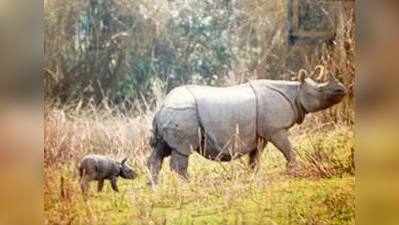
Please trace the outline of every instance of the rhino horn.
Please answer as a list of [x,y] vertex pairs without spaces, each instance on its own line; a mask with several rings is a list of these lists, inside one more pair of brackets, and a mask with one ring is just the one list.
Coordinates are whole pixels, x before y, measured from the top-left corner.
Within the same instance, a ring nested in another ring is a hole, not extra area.
[[298,72],[298,80],[301,82],[303,82],[308,75],[308,72],[304,69],[300,69]]
[[121,162],[122,165],[125,164],[128,158],[126,156]]
[[325,73],[325,67],[321,65],[317,65],[315,68],[315,73],[313,74],[316,74],[316,71],[319,70],[319,73],[316,79],[317,81],[321,82],[325,81],[326,78]]

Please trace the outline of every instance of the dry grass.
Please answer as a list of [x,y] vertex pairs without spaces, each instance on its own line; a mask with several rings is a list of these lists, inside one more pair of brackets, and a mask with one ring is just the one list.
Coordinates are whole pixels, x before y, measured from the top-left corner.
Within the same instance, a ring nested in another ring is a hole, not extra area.
[[[300,161],[299,173],[297,177],[287,176],[285,172],[285,161],[280,153],[269,144],[261,159],[261,166],[255,175],[250,171],[244,159],[228,163],[220,163],[209,161],[197,155],[190,157],[189,171],[191,178],[189,182],[183,182],[168,170],[168,159],[161,173],[161,184],[154,190],[150,190],[146,185],[148,173],[144,163],[151,149],[148,144],[153,110],[164,96],[165,88],[160,82],[154,82],[153,100],[140,99],[141,103],[127,103],[128,107],[114,106],[105,99],[99,107],[89,101],[85,102],[79,101],[66,104],[46,104],[45,113],[44,170],[44,194],[45,224],[234,224],[355,224],[354,172],[353,123],[354,117],[352,91],[350,97],[337,107],[308,117],[303,125],[292,129],[292,139]],[[107,184],[103,193],[95,193],[93,189],[89,198],[84,201],[79,188],[76,166],[81,157],[89,152],[110,155],[114,158],[130,157],[129,163],[139,172],[139,177],[133,181],[120,181],[121,193],[114,193]],[[352,90],[355,81],[354,52],[355,45],[354,32],[354,19],[352,14],[346,13],[340,21],[340,29],[333,49],[323,48],[321,54],[309,59],[304,67],[309,70],[318,64],[322,64]],[[232,84],[243,82],[243,78],[237,70],[222,82]],[[275,47],[272,41],[271,47],[266,47],[261,56],[266,59]],[[264,21],[264,14],[260,13],[259,18]],[[269,65],[269,62],[262,60],[262,65]],[[277,63],[281,64],[281,58],[276,58]]]
[[154,80],[152,91],[154,97],[150,100],[143,99],[140,103],[134,102],[126,102],[116,107],[105,98],[100,105],[96,105],[91,101],[84,102],[81,100],[77,102],[72,102],[68,104],[47,103],[45,109],[45,122],[44,131],[45,135],[44,146],[44,163],[45,167],[52,167],[61,164],[75,162],[88,153],[109,154],[116,157],[121,157],[128,156],[136,163],[142,165],[144,161],[144,155],[149,149],[148,140],[151,132],[151,128],[153,113],[150,108],[158,109],[157,103],[164,99],[165,87],[161,82]]
[[122,114],[114,115],[111,112],[90,110],[79,116],[75,113],[69,114],[64,111],[59,109],[55,109],[50,111],[47,115],[45,123],[45,165],[50,166],[61,163],[74,161],[80,158],[89,152],[103,154],[109,154],[119,157],[128,156],[136,159],[147,151],[148,147],[146,141],[149,135],[149,128],[150,120],[146,117],[131,118]]
[[330,123],[328,124],[324,124],[309,131],[302,131],[302,134],[296,134],[295,138],[298,143],[296,150],[300,160],[300,176],[305,177],[327,178],[336,177],[342,177],[348,175],[354,176],[355,172],[354,153],[354,136],[352,128],[346,125],[340,124]]
[[[110,106],[96,107],[53,107],[45,109],[45,146],[44,187],[46,224],[245,224],[345,224],[354,222],[354,182],[351,151],[353,143],[353,134],[350,127],[331,124],[314,124],[315,118],[309,118],[310,123],[293,130],[293,140],[301,160],[301,176],[295,178],[285,175],[285,161],[280,153],[269,145],[262,157],[262,166],[255,175],[250,171],[244,159],[228,163],[218,163],[207,160],[198,155],[190,156],[190,168],[191,180],[187,183],[181,180],[168,170],[168,159],[161,173],[161,185],[152,192],[146,185],[148,177],[145,162],[150,149],[147,143],[150,132],[151,110],[142,110],[138,115],[132,111],[119,111]],[[76,167],[77,163],[82,156],[92,152],[110,155],[115,158],[129,157],[130,163],[140,174],[139,178],[133,181],[121,181],[121,193],[113,193],[107,184],[105,193],[94,193],[94,187],[88,200],[84,201],[80,192]]]

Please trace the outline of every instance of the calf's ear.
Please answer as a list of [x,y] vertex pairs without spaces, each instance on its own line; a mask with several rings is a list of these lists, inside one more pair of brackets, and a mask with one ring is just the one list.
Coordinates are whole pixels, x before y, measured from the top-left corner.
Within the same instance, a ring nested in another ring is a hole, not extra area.
[[124,158],[121,162],[122,165],[126,163],[127,159],[127,158],[128,157]]

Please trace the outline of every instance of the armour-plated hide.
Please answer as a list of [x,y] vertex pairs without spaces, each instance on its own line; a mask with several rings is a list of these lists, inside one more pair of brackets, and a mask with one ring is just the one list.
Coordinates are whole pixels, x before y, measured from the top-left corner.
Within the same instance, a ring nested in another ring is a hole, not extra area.
[[190,155],[194,149],[207,158],[219,160],[224,158],[227,160],[248,153],[256,148],[258,138],[267,138],[277,131],[291,127],[295,122],[302,123],[305,111],[296,100],[300,82],[287,81],[257,80],[244,84],[228,87],[220,87],[198,86],[192,85],[175,88],[168,94],[161,108],[156,115],[154,123],[157,132],[169,146],[184,155]]
[[114,160],[107,156],[91,154],[82,158],[79,167],[79,173],[81,180],[81,188],[83,193],[86,193],[88,189],[90,181],[98,181],[98,191],[102,191],[104,180],[110,180],[112,187],[115,191],[118,191],[117,183],[116,182],[118,177],[121,177],[125,179],[133,179],[138,175],[126,164],[127,158],[124,159],[120,162]]
[[189,164],[189,156],[194,150],[210,160],[229,161],[244,155],[248,155],[250,168],[255,170],[258,166],[260,155],[268,142],[272,143],[283,155],[287,161],[287,169],[289,173],[295,173],[296,163],[295,152],[289,140],[287,130],[296,123],[302,123],[306,114],[326,109],[340,102],[347,93],[346,89],[332,73],[325,74],[324,67],[320,65],[316,67],[320,72],[316,80],[308,76],[307,71],[301,69],[298,73],[298,81],[288,81],[258,80],[239,85],[228,87],[220,87],[198,86],[192,85],[175,88],[168,94],[163,104],[154,117],[153,124],[153,135],[150,142],[153,149],[148,159],[147,164],[151,176],[149,181],[154,187],[158,182],[158,177],[164,158],[170,156],[170,168],[184,179],[188,179],[187,169]]

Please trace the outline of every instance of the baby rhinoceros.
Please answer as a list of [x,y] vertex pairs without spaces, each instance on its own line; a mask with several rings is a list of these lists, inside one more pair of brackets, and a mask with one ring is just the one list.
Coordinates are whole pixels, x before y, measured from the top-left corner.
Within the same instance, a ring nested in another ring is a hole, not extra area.
[[117,185],[117,178],[121,177],[125,179],[133,179],[137,176],[135,172],[126,164],[127,158],[125,158],[120,162],[114,160],[106,156],[99,155],[95,155],[91,154],[86,156],[81,160],[79,168],[80,179],[81,188],[83,193],[86,193],[89,187],[89,181],[98,181],[98,192],[101,192],[104,184],[104,180],[110,180],[113,191],[119,192]]

